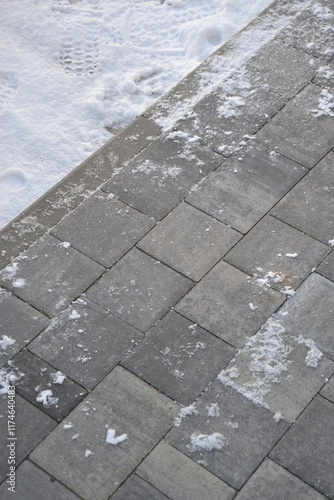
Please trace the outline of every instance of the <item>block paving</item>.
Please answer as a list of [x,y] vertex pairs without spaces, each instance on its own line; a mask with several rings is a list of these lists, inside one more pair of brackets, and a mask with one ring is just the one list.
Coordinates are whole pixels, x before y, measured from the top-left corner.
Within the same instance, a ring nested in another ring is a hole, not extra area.
[[[24,500],[188,500],[334,500],[334,168],[334,8],[332,0],[277,0],[163,97],[0,232],[0,498]],[[14,480],[15,494],[9,489]]]

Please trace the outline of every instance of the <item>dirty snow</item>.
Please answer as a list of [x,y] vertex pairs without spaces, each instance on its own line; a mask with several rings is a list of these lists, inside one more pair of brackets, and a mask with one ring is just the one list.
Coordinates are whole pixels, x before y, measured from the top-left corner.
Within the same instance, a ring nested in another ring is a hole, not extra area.
[[[117,131],[132,120],[270,4],[273,0],[256,0],[246,5],[243,0],[135,0],[19,0],[2,0],[0,8],[1,23],[0,52],[0,123],[2,127],[0,185],[0,228],[6,224],[102,145]],[[252,35],[251,44],[243,42],[243,46],[253,50],[283,27],[281,19],[278,25],[268,23],[267,29]]]

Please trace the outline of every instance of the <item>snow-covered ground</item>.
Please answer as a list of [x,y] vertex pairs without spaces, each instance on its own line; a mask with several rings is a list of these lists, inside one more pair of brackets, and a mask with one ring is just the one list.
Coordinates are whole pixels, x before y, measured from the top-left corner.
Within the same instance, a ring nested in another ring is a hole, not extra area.
[[0,228],[4,226],[109,139],[113,133],[127,124],[263,10],[273,0],[204,0],[2,0],[0,6],[0,122],[1,130],[0,197]]

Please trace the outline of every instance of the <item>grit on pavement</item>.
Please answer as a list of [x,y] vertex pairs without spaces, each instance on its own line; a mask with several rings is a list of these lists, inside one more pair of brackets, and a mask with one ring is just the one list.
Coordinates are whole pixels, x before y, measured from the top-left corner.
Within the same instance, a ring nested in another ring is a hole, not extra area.
[[0,497],[27,500],[164,500],[334,499],[334,109],[334,0],[278,0],[205,62],[1,232],[0,345]]

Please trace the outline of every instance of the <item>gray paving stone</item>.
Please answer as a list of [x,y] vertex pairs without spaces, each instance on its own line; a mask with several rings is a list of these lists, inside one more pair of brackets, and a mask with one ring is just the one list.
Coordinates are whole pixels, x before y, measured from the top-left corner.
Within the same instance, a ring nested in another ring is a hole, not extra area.
[[[284,293],[286,287],[296,288],[326,256],[329,250],[327,246],[284,223],[270,216],[266,216],[224,257],[225,261],[247,273],[259,277],[258,279],[268,279],[268,285]],[[274,279],[267,278],[269,273],[274,273]]]
[[329,60],[333,58],[334,54],[333,47],[334,43],[333,22],[334,11],[332,2],[328,0],[322,0],[314,2],[296,18],[293,21],[286,29],[281,32],[278,38],[286,44],[297,48],[317,57]]
[[157,487],[170,498],[173,500],[200,500],[207,498],[218,500],[229,500],[233,498],[235,491],[222,481],[168,444],[162,441],[144,461],[137,469],[137,474]]
[[[17,394],[15,400],[15,437],[17,438],[15,448],[16,460],[15,465],[18,466],[27,456],[52,430],[56,426],[56,422],[51,418]],[[7,394],[0,395],[0,426],[1,430],[0,435],[0,482],[4,480],[9,472],[9,466],[8,462],[9,452],[8,443],[12,443],[8,439],[8,430],[7,426],[8,406]]]
[[321,397],[317,396],[310,404],[282,439],[271,452],[270,457],[294,474],[331,499],[334,499],[334,478],[333,474],[334,450],[334,404]]
[[130,476],[116,493],[111,496],[112,500],[170,500],[166,496],[151,485],[145,481],[135,474]]
[[24,346],[47,326],[49,322],[47,318],[34,309],[28,304],[22,301],[4,289],[0,288],[0,331],[3,339],[5,335],[15,342],[9,345],[4,342],[0,350],[0,368]]
[[278,316],[280,324],[284,327],[288,335],[296,337],[301,336],[306,339],[312,339],[318,348],[329,358],[334,360],[334,346],[333,331],[332,327],[334,319],[334,311],[333,307],[334,293],[334,283],[315,273],[313,273],[300,287],[295,294],[282,308]]
[[246,338],[254,334],[276,310],[284,302],[285,297],[280,293],[268,288],[262,288],[256,283],[252,282],[250,277],[244,273],[224,262],[220,262],[187,294],[174,309],[235,347],[243,347]]
[[20,465],[16,471],[16,482],[15,493],[8,491],[8,485],[5,481],[0,487],[0,496],[2,500],[9,500],[13,498],[17,500],[79,500],[79,497],[70,491],[52,477],[47,474],[28,460],[26,460]]
[[[105,269],[95,262],[73,249],[64,247],[62,242],[51,236],[47,235],[23,254],[18,261],[4,269],[0,275],[0,283],[20,297],[39,309],[51,315],[64,309],[72,300],[76,298],[102,274]],[[16,264],[17,268],[12,270]]]
[[79,299],[59,315],[54,322],[28,346],[30,350],[66,374],[75,381],[89,389],[95,387],[102,379],[120,360],[143,336],[142,334],[95,304],[86,299]]
[[133,353],[123,359],[122,364],[143,379],[173,399],[182,404],[189,404],[196,399],[234,355],[234,350],[227,344],[171,310],[146,336],[144,340],[136,347]]
[[209,216],[185,203],[178,206],[145,237],[139,244],[139,248],[195,281],[199,281],[234,245],[241,238],[240,234]]
[[324,386],[320,392],[321,395],[329,400],[334,403],[334,376],[332,376],[330,380]]
[[154,221],[112,197],[100,192],[83,203],[60,223],[51,233],[63,241],[68,242],[76,249],[106,267],[110,267],[146,233],[154,226]]
[[317,269],[318,274],[319,273],[323,276],[333,281],[334,281],[334,252],[332,251],[328,256],[320,265]]
[[276,500],[278,495],[281,500],[325,500],[324,496],[271,460],[266,459],[256,472],[252,476],[235,498],[235,500],[257,500],[261,498],[268,500]]
[[298,416],[322,387],[324,383],[334,372],[334,363],[325,357],[310,340],[308,336],[301,336],[299,331],[291,331],[283,326],[285,318],[280,312],[271,318],[263,328],[249,340],[230,363],[218,376],[221,382],[233,388],[250,400],[267,408],[275,415],[275,419],[283,419],[290,423],[295,421]]
[[[117,366],[68,417],[65,422],[71,428],[64,428],[61,423],[31,454],[31,459],[72,490],[87,500],[94,498],[101,500],[107,499],[119,486],[142,460],[161,439],[171,426],[173,418],[177,412],[176,406],[170,400],[124,369]],[[128,438],[116,445],[107,444],[107,428],[116,430],[116,437],[126,434]]]
[[181,139],[160,138],[148,147],[121,171],[116,173],[102,189],[109,193],[113,193],[126,203],[143,213],[153,217],[157,220],[161,219],[183,199],[193,187],[221,164],[222,160],[220,156],[193,145]]
[[[308,54],[299,51],[292,47],[284,45],[279,38],[275,40],[271,40],[262,48],[248,61],[246,66],[248,74],[253,86],[258,86],[266,88],[266,86],[283,96],[291,98],[301,90],[316,74],[317,70],[321,63]],[[290,77],[293,73],[293,78]]]
[[[84,389],[68,378],[57,380],[59,375],[66,375],[49,365],[30,352],[23,350],[14,357],[10,366],[6,369],[22,375],[16,383],[16,392],[56,420],[60,421],[80,402],[87,393]],[[37,398],[44,390],[52,390],[52,395],[43,402],[38,402]]]
[[[181,120],[176,124],[176,128],[182,133],[186,133],[190,136],[200,136],[202,144],[227,157],[240,147],[240,143],[244,143],[244,139],[254,134],[268,121],[269,117],[275,114],[287,102],[286,98],[266,88],[247,88],[248,80],[242,80],[239,87],[231,94],[221,89],[209,94],[195,105],[190,116]],[[246,84],[246,90],[242,90]]]
[[196,401],[194,411],[183,418],[179,427],[175,427],[168,433],[166,438],[168,442],[197,462],[234,488],[240,489],[286,430],[288,426],[284,421],[275,422],[272,413],[262,407],[255,405],[243,396],[229,387],[223,385],[217,379]]
[[150,143],[157,136],[161,133],[160,127],[151,120],[139,117],[118,133],[108,142],[69,174],[64,179],[28,208],[10,224],[0,232],[1,249],[0,258],[0,268],[6,266],[10,261],[34,242],[76,207],[82,201],[93,192],[104,182],[111,177],[112,173],[136,155]]
[[333,239],[334,231],[334,217],[332,209],[334,174],[333,168],[334,160],[334,153],[330,152],[295,188],[293,188],[272,211],[273,215],[296,228],[326,243]]
[[89,298],[139,330],[145,332],[167,313],[170,309],[193,285],[191,281],[137,249],[133,249],[119,261],[94,285],[86,292]]
[[[180,121],[177,126],[181,130],[193,135],[199,134],[203,143],[224,154],[229,155],[238,145],[245,134],[253,134],[291,98],[297,92],[316,75],[317,62],[310,63],[312,58],[280,43],[271,41],[261,49],[245,64],[233,69],[229,67],[225,71],[230,76],[221,83],[218,90],[204,97],[202,101],[194,106],[191,118],[186,118]],[[220,63],[220,74],[224,73],[224,58]],[[290,78],[293,72],[295,78]]]
[[226,160],[223,165],[192,193],[186,198],[187,202],[241,232],[245,233],[275,205],[302,177],[307,172],[305,168],[280,155],[273,153],[249,140],[246,146]]
[[[334,122],[331,116],[320,111],[320,105],[322,101],[326,100],[325,91],[314,84],[310,84],[297,95],[263,127],[256,135],[256,139],[268,147],[303,165],[308,168],[312,168],[327,153],[333,148]],[[297,122],[301,126],[296,126]],[[317,116],[319,112],[321,115]]]

